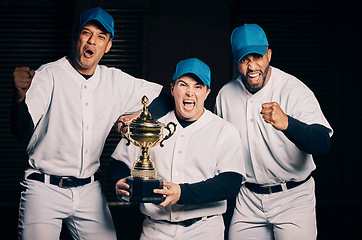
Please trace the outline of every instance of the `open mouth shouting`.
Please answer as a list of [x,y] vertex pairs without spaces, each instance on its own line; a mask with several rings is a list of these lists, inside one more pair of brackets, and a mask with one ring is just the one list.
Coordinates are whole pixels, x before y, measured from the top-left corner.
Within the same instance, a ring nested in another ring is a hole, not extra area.
[[265,71],[260,70],[252,71],[248,71],[248,74],[247,72],[246,76],[241,74],[242,79],[246,87],[249,91],[249,92],[254,93],[260,90],[268,81],[267,77],[269,72],[269,67],[267,67]]
[[184,100],[183,103],[185,109],[190,111],[194,109],[196,103],[194,102],[196,101],[190,100]]
[[261,72],[249,72],[251,73],[247,73],[249,74],[247,75],[251,83],[256,84],[260,81],[262,75]]
[[94,54],[94,51],[90,48],[86,48],[84,52],[84,56],[87,58],[91,58]]

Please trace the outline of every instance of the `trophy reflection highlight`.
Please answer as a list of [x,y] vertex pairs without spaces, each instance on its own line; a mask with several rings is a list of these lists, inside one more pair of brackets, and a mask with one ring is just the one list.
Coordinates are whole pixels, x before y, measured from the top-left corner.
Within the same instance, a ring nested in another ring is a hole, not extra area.
[[[143,109],[138,117],[128,122],[126,122],[119,120],[115,122],[117,132],[121,134],[121,138],[125,138],[128,141],[126,145],[130,146],[130,142],[136,146],[141,148],[141,152],[137,160],[134,164],[131,170],[131,176],[126,179],[126,182],[130,187],[129,191],[131,196],[122,196],[122,199],[131,202],[141,202],[145,203],[147,202],[159,204],[164,200],[162,195],[153,193],[153,189],[163,189],[163,180],[157,176],[156,168],[149,154],[149,149],[159,144],[163,148],[163,142],[171,137],[174,133],[176,129],[176,124],[172,122],[167,123],[166,125],[154,119],[153,119],[146,106],[149,102],[147,97],[144,95],[142,99]],[[163,131],[164,129],[168,130],[168,134],[164,136]],[[121,130],[125,127],[127,127],[126,134]],[[170,125],[174,128],[171,130]]]

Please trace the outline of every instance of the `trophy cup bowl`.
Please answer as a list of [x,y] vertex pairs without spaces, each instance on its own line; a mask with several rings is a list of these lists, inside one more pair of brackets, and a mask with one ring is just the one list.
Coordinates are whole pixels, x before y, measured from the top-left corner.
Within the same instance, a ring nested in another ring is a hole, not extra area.
[[[131,143],[136,146],[141,148],[141,153],[131,169],[131,176],[126,179],[126,183],[130,186],[129,191],[131,196],[122,196],[122,199],[131,202],[140,202],[145,203],[147,202],[159,204],[163,201],[163,196],[159,194],[154,193],[153,189],[163,189],[163,180],[157,177],[157,173],[156,168],[149,154],[149,149],[159,144],[163,148],[163,142],[172,136],[176,129],[176,123],[170,122],[166,125],[152,118],[146,106],[148,103],[148,98],[144,95],[142,99],[143,109],[138,117],[128,122],[125,122],[121,120],[116,121],[115,124],[117,130],[120,134],[121,138],[125,138],[128,142],[125,144],[129,146]],[[164,129],[168,130],[168,134],[164,136],[163,131]],[[126,126],[127,127],[126,134],[122,131]],[[170,125],[174,128],[171,130]]]

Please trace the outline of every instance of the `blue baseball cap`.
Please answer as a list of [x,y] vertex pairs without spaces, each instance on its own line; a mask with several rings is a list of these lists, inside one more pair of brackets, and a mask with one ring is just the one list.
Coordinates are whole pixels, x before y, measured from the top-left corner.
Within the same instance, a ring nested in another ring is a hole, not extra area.
[[231,42],[232,52],[234,59],[237,63],[246,55],[252,53],[257,53],[262,55],[266,54],[268,45],[269,46],[266,35],[262,28],[256,24],[245,24],[237,28],[232,32],[230,40]]
[[102,24],[107,31],[111,34],[111,39],[113,39],[114,35],[114,20],[112,16],[100,7],[97,7],[86,10],[80,16],[78,27],[77,30],[81,29],[87,22],[91,20],[95,20]]
[[173,76],[173,81],[174,81],[182,76],[182,75],[190,73],[194,74],[199,77],[202,82],[209,87],[210,87],[211,79],[211,72],[209,66],[200,60],[196,58],[190,58],[181,61],[177,64],[175,72]]

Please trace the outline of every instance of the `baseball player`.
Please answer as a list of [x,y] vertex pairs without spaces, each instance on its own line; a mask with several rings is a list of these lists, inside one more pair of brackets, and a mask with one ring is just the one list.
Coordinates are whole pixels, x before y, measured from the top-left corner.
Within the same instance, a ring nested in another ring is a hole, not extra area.
[[246,183],[242,185],[236,201],[236,205],[229,231],[230,240],[239,239],[298,239],[303,240],[316,239],[317,234],[316,221],[314,183],[311,173],[316,167],[311,154],[324,154],[329,151],[330,141],[333,131],[323,114],[316,98],[310,89],[295,77],[269,65],[271,58],[272,52],[268,45],[267,38],[262,28],[255,24],[246,24],[235,29],[231,36],[232,53],[240,76],[236,79],[226,84],[219,92],[216,101],[216,113],[236,126],[243,141],[243,158],[246,162]]
[[[226,210],[226,199],[237,196],[243,178],[245,167],[240,158],[243,154],[239,135],[235,127],[204,108],[204,102],[210,92],[210,69],[205,63],[196,58],[191,58],[178,62],[171,86],[171,90],[175,103],[175,109],[159,119],[160,122],[173,122],[177,124],[176,133],[161,147],[157,145],[149,150],[151,157],[155,163],[158,175],[164,180],[164,189],[155,189],[153,192],[167,196],[160,205],[149,203],[140,203],[140,209],[145,216],[141,238],[153,240],[158,239],[213,239],[217,240],[224,239],[224,227],[222,215]],[[132,145],[126,146],[123,138],[111,156],[121,164],[127,165],[129,171],[139,154],[140,149]],[[120,171],[115,171],[116,190],[117,196],[129,195],[128,186],[125,182],[126,175],[122,176]]]
[[140,99],[146,94],[151,100],[158,96],[162,87],[157,84],[133,77],[115,68],[109,68],[98,64],[103,55],[111,49],[114,32],[114,20],[107,12],[100,8],[91,8],[81,14],[75,37],[74,50],[72,55],[44,65],[34,72],[25,67],[15,69],[14,74],[15,93],[12,114],[14,132],[20,137],[31,136],[27,149],[30,167],[25,172],[25,177],[22,183],[26,190],[21,193],[19,220],[19,239],[59,239],[62,223],[64,221],[74,239],[116,239],[116,234],[106,200],[101,190],[99,169],[100,163],[99,159],[107,136],[114,123],[121,114],[141,109]]

